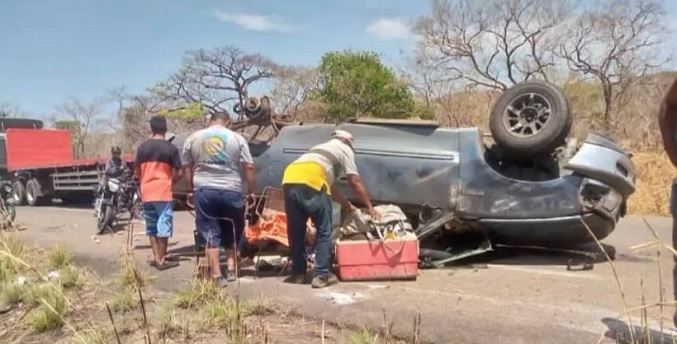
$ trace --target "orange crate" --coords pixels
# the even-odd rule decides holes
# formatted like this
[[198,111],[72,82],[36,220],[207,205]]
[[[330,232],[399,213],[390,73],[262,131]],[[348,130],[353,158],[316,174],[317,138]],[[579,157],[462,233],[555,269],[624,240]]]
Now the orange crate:
[[378,240],[361,240],[337,241],[335,247],[339,278],[344,281],[391,280],[416,280],[418,273],[419,242],[416,236],[411,233],[406,236],[382,241]]

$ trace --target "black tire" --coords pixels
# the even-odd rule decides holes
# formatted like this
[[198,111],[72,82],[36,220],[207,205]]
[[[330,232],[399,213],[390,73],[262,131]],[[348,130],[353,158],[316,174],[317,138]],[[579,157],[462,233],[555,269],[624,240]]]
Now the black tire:
[[111,207],[107,205],[102,205],[103,208],[100,214],[98,219],[97,217],[97,234],[102,234],[108,227],[112,226],[112,222],[114,215]]
[[[505,91],[499,98],[492,109],[489,126],[492,135],[496,143],[506,150],[510,157],[515,159],[528,158],[538,155],[552,153],[557,147],[566,143],[566,138],[570,132],[573,120],[569,103],[563,92],[553,84],[536,80],[518,83]],[[544,112],[549,109],[549,115]],[[521,126],[517,127],[518,122]]]
[[20,206],[25,204],[26,200],[26,189],[22,181],[18,180],[15,180],[12,186],[12,193],[11,197],[13,198],[15,205]]
[[39,196],[41,192],[40,190],[40,186],[36,179],[32,179],[27,182],[26,187],[26,201],[29,206],[34,206],[38,205],[39,201]]

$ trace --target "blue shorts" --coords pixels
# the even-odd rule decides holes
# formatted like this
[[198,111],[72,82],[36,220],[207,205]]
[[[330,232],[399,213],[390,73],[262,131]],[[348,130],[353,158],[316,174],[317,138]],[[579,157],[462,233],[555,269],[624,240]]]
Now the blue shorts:
[[156,201],[158,202],[147,202],[143,203],[143,214],[146,225],[146,234],[150,236],[155,236],[165,238],[171,237],[173,232],[173,202]]
[[195,220],[198,235],[196,240],[201,240],[195,244],[199,246],[206,245],[209,247],[217,247],[221,246],[227,249],[232,248],[234,243],[241,240],[245,225],[245,199],[242,193],[233,191],[207,188],[199,188],[194,190]]

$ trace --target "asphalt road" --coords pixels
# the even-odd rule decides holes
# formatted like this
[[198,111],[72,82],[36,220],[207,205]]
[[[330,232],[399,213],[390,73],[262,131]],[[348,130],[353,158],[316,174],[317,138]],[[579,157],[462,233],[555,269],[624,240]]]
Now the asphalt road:
[[[615,342],[615,338],[627,334],[629,319],[624,315],[624,303],[610,264],[603,262],[586,271],[567,271],[564,257],[520,254],[481,262],[474,266],[464,266],[451,269],[421,271],[417,281],[376,283],[364,282],[343,283],[324,290],[314,290],[309,287],[283,284],[280,277],[243,277],[239,286],[245,295],[262,295],[282,301],[299,314],[344,325],[367,326],[376,329],[383,325],[384,311],[394,322],[395,334],[411,336],[415,315],[421,315],[420,337],[426,342],[441,343],[580,343]],[[27,239],[42,245],[64,244],[79,261],[91,265],[100,275],[116,271],[118,255],[126,234],[106,235],[93,239],[95,221],[92,210],[60,207],[20,207],[17,220],[28,229],[22,232]],[[664,298],[668,302],[672,300],[672,258],[668,250],[662,250],[660,261],[654,248],[631,250],[632,246],[655,240],[642,217],[631,217],[623,220],[605,243],[617,247],[617,260],[613,263],[629,309],[660,301],[659,278],[663,279]],[[189,282],[194,266],[192,261],[184,261],[179,268],[157,273],[153,270],[160,286],[170,289]],[[170,245],[172,250],[191,247],[193,223],[189,212],[178,212],[175,221],[177,232]],[[645,218],[666,245],[671,238],[671,221],[667,218]],[[137,234],[135,243],[139,257],[144,260],[150,253],[145,237]],[[651,326],[659,336],[661,314],[658,306],[648,310]],[[665,307],[662,312],[664,331],[673,331],[672,316],[675,307]],[[641,325],[640,312],[634,311],[631,320],[636,327]],[[135,232],[143,232],[142,225],[136,225]]]

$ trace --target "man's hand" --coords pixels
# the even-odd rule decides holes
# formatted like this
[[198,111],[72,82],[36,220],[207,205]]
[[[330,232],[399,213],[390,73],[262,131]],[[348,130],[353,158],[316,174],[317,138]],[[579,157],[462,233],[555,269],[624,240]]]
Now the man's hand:
[[254,193],[253,192],[246,194],[246,206],[247,208],[251,208],[255,206],[256,204],[256,197]]
[[381,215],[375,208],[371,207],[368,210],[368,212],[372,219],[380,219],[381,217]]
[[345,203],[341,204],[341,214],[343,215],[355,210],[356,208],[353,204],[347,201]]
[[188,192],[186,196],[186,200],[188,207],[194,209],[194,203],[193,192]]

